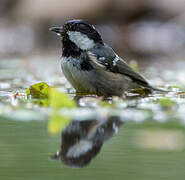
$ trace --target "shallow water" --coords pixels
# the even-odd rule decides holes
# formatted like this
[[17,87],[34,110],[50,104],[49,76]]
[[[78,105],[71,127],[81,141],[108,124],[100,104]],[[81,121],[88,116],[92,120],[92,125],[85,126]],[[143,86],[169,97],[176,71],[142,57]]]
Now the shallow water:
[[[60,73],[60,69],[53,57],[41,61],[38,57],[34,57],[35,61],[30,60],[26,61],[18,60],[4,61],[0,61],[0,156],[0,176],[3,180],[16,179],[40,180],[43,179],[89,179],[147,179],[184,179],[185,173],[184,169],[185,161],[185,139],[184,112],[185,106],[184,93],[180,92],[184,87],[182,76],[182,72],[173,72],[176,74],[175,79],[169,79],[161,78],[161,85],[167,84],[174,85],[173,92],[166,95],[156,94],[151,97],[132,99],[130,100],[126,99],[122,100],[116,97],[108,103],[104,102],[100,99],[93,97],[86,97],[81,100],[80,104],[83,108],[77,109],[78,113],[68,125],[63,133],[68,129],[69,138],[67,142],[76,141],[71,139],[77,136],[77,141],[84,140],[102,145],[100,150],[84,168],[73,168],[64,164],[64,162],[52,160],[48,157],[55,154],[61,147],[61,133],[51,134],[48,130],[48,124],[51,108],[40,107],[25,97],[25,89],[34,83],[42,81],[46,82],[50,85],[58,87],[63,92],[69,92],[73,91]],[[113,113],[120,123],[116,124],[110,123],[110,119]],[[151,81],[155,84],[158,72],[149,70],[154,73]],[[84,129],[80,129],[80,121],[85,123]],[[90,119],[85,116],[91,113]],[[76,149],[73,153],[80,152]],[[96,117],[92,114],[96,111]],[[84,154],[87,151],[82,148]],[[152,68],[148,67],[145,72]],[[71,109],[71,113],[76,114]],[[70,135],[75,132],[75,136]],[[169,74],[171,72],[163,72]],[[64,144],[64,138],[62,143]],[[84,108],[87,107],[91,109]]]
[[[136,144],[136,135],[142,131],[142,126],[139,131],[137,125],[133,124],[128,124],[121,128],[118,134],[105,143],[100,153],[87,167],[80,169],[76,169],[70,168],[57,161],[48,160],[48,156],[54,153],[60,147],[60,136],[50,136],[47,131],[47,126],[46,122],[32,121],[34,122],[22,122],[5,120],[1,120],[0,133],[1,144],[0,146],[1,152],[0,156],[1,162],[0,169],[1,178],[5,179],[60,179],[64,178],[71,179],[105,179],[103,178],[110,179],[114,178],[119,179],[173,179],[177,177],[180,179],[184,179],[185,174],[184,170],[185,158],[185,151],[180,149],[170,150],[162,150],[160,149],[154,150],[139,148]],[[175,130],[174,132],[181,132],[185,138],[184,130]],[[161,130],[161,128],[157,128],[157,130]]]

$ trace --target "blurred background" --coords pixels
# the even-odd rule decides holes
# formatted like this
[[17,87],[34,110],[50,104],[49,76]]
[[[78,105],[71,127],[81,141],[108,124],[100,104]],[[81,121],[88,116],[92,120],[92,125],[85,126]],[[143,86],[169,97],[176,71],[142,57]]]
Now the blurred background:
[[129,0],[60,0],[13,0],[1,0],[0,5],[0,58],[40,55],[49,55],[54,54],[57,50],[57,55],[61,54],[61,45],[59,40],[55,35],[48,31],[48,26],[61,25],[67,20],[77,18],[88,20],[92,24],[96,26],[103,37],[104,41],[114,48],[116,52],[128,59],[136,59],[139,61],[147,59],[149,61],[150,59],[160,61],[167,59],[168,61],[184,57],[185,39],[185,0]]

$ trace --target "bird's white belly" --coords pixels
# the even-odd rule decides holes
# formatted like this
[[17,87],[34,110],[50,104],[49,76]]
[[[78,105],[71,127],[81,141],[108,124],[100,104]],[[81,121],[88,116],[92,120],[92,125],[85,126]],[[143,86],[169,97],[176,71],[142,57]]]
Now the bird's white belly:
[[[89,71],[83,71],[79,69],[78,69],[80,65],[80,62],[78,62],[78,59],[68,58],[62,58],[61,65],[61,66],[63,73],[67,79],[76,90],[78,92],[88,92],[95,93],[95,90],[91,83],[91,81],[90,77],[93,77],[93,72]],[[92,73],[92,75],[89,74]]]

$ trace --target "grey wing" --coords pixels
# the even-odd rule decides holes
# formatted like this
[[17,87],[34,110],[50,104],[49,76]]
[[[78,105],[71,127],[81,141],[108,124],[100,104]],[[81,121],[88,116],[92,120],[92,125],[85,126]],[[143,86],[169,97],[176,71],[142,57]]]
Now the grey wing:
[[119,73],[125,75],[129,77],[134,81],[141,85],[146,87],[150,87],[150,86],[146,80],[138,73],[133,70],[124,60],[118,57],[115,53],[108,45],[103,45],[105,46],[101,46],[98,48],[91,49],[88,53],[87,51],[90,62],[96,69],[100,69],[110,71],[115,73]]

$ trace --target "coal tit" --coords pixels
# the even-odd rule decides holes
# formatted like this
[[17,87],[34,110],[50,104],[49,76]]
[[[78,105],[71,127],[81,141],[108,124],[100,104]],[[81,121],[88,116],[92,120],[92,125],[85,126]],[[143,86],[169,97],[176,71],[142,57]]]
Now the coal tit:
[[139,73],[135,72],[132,68],[128,66],[126,62],[115,53],[111,47],[104,43],[100,35],[94,26],[90,25],[87,21],[81,20],[69,20],[61,27],[51,27],[49,30],[53,31],[58,34],[61,38],[63,46],[62,49],[62,57],[61,66],[63,73],[67,79],[72,85],[76,90],[77,93],[82,94],[96,94],[102,96],[122,96],[124,92],[138,88],[142,88],[151,92],[153,89],[147,81]]

